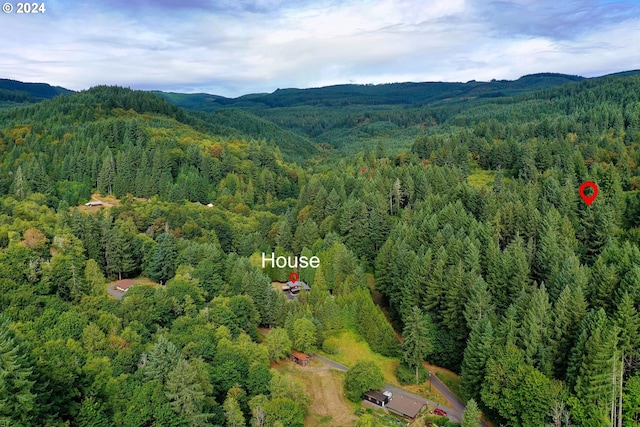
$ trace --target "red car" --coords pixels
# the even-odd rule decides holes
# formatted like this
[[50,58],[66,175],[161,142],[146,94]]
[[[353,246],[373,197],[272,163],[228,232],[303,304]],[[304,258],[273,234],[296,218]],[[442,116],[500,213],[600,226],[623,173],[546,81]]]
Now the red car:
[[439,408],[435,408],[437,409],[434,409],[433,413],[436,415],[443,417],[447,415],[447,412]]

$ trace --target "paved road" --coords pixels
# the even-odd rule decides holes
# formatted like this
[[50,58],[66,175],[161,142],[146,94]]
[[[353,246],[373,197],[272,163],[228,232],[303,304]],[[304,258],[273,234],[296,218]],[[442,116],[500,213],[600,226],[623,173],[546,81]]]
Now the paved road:
[[348,367],[344,365],[338,363],[332,360],[320,355],[316,353],[317,354],[313,354],[313,358],[320,360],[327,364],[332,366],[337,369],[346,372],[348,369]]
[[452,392],[448,388],[436,375],[432,372],[430,377],[432,386],[440,392],[449,402],[452,407],[452,410],[447,412],[452,415],[460,418],[461,423],[462,414],[464,410],[465,406],[463,402]]
[[[451,404],[451,407],[441,405],[437,403],[414,394],[395,386],[389,384],[385,384],[384,389],[390,391],[395,394],[402,394],[435,408],[438,407],[447,412],[449,418],[454,422],[461,422],[463,413],[465,406],[463,402],[454,395],[442,381],[441,381],[432,373],[431,378],[433,387],[440,391]],[[348,367],[318,354],[314,354],[313,357],[341,371],[347,371]],[[484,422],[480,423],[484,427],[488,427]]]
[[[451,412],[447,411],[451,418],[455,417],[459,417],[461,423],[462,414],[465,408],[464,403],[437,377],[434,372],[431,372],[431,382],[434,387],[448,400],[453,408]],[[488,427],[487,424],[481,421],[481,427]]]

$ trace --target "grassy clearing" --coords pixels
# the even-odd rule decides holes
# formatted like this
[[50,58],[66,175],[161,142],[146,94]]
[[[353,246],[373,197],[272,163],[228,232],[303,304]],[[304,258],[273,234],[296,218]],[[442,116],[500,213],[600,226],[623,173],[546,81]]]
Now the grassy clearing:
[[[372,351],[362,337],[352,330],[341,330],[332,335],[335,338],[338,345],[338,353],[334,354],[329,354],[319,350],[320,354],[328,358],[346,366],[351,367],[359,360],[371,360],[378,364],[382,369],[386,382],[403,388],[411,392],[443,405],[447,404],[447,399],[437,391],[435,387],[430,387],[428,380],[421,384],[415,385],[401,386],[398,381],[395,375],[396,370],[399,364],[399,359],[382,356]],[[457,377],[454,373],[439,367],[427,365],[437,372],[441,371],[447,373],[451,376]],[[458,384],[451,390],[459,396],[459,379],[451,378],[452,384]],[[447,383],[443,378],[443,382]]]
[[274,367],[282,374],[295,378],[305,385],[306,391],[311,399],[308,415],[305,420],[305,425],[333,427],[345,427],[354,425],[356,419],[355,412],[359,405],[350,402],[344,397],[343,388],[345,373],[332,369],[318,361],[313,360],[308,367],[302,367],[291,362],[283,362]]
[[271,284],[272,288],[277,292],[282,292],[282,286],[287,284],[284,282],[278,282],[275,281],[271,282]]
[[120,283],[132,283],[136,285],[136,286],[140,285],[144,285],[154,287],[154,288],[158,286],[158,283],[155,282],[148,278],[143,276],[140,276],[135,278],[129,279],[116,280],[109,283],[107,286],[114,286]]
[[487,189],[493,187],[494,177],[493,172],[478,168],[474,168],[472,172],[468,177],[468,181],[469,185],[473,187],[478,189],[487,188]]
[[377,363],[381,368],[385,377],[385,381],[391,384],[398,385],[398,382],[395,376],[395,372],[399,364],[399,360],[396,358],[385,357],[372,351],[366,341],[355,332],[350,330],[343,330],[331,335],[337,339],[338,347],[338,352],[335,354],[328,354],[319,350],[320,354],[346,366],[351,367],[359,360],[368,360]]

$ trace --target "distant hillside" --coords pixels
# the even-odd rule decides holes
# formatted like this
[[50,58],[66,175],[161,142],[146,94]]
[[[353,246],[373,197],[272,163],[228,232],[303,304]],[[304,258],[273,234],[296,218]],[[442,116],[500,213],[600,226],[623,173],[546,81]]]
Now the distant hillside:
[[[70,206],[87,200],[92,192],[112,193],[120,199],[128,194],[146,198],[157,195],[162,199],[177,202],[187,200],[205,204],[218,197],[227,197],[227,203],[243,204],[264,203],[264,197],[297,198],[295,165],[287,163],[273,144],[242,137],[243,131],[236,131],[239,137],[229,138],[216,132],[216,126],[148,92],[115,87],[99,86],[88,90],[22,107],[0,111],[0,194],[8,194],[13,188],[21,199],[32,193],[42,193],[48,206],[56,206],[58,199],[65,199]],[[250,121],[250,113],[243,113],[246,121]],[[256,122],[264,121],[269,126],[276,126],[256,117]],[[227,134],[233,129],[230,121]],[[225,178],[230,174],[228,186]]]
[[[315,154],[319,151],[312,141],[245,111],[236,110],[210,116],[204,115],[196,118],[180,108],[180,104],[204,103],[209,99],[225,98],[203,94],[199,96],[176,94],[164,94],[160,98],[146,91],[145,103],[131,101],[134,92],[123,89],[111,88],[104,86],[97,86],[78,98],[83,99],[90,93],[99,97],[105,95],[103,107],[113,108],[133,109],[139,112],[147,112],[152,107],[153,112],[171,116],[186,124],[192,125],[200,130],[222,136],[246,139],[266,140],[275,143],[281,150],[284,159],[291,161],[301,161]],[[63,94],[75,94],[73,92],[63,88],[41,83],[24,83],[12,80],[0,79],[0,109],[35,103]],[[94,105],[86,105],[90,110]],[[112,96],[115,91],[119,96]],[[71,105],[79,105],[76,101]]]
[[614,76],[619,77],[628,76],[639,75],[640,73],[640,69],[635,69],[637,70],[632,70],[615,73],[609,74],[602,77],[607,77]]
[[153,91],[151,92],[174,104],[187,109],[197,111],[213,111],[227,105],[233,100],[225,97],[203,93],[192,94],[188,94],[169,92]]
[[27,94],[31,96],[33,100],[50,99],[58,95],[72,93],[72,91],[64,88],[43,83],[28,83],[7,79],[0,79],[0,99],[5,99],[1,96],[7,96],[8,92],[15,92],[23,94]]
[[[592,78],[553,73],[542,73],[526,75],[516,80],[495,80],[488,82],[445,83],[441,82],[413,83],[399,83],[379,85],[341,85],[308,89],[280,89],[270,94],[251,94],[232,99],[212,95],[158,94],[164,98],[193,110],[204,109],[215,113],[200,113],[203,121],[225,127],[232,122],[234,129],[252,137],[271,134],[270,127],[263,122],[268,121],[277,126],[279,145],[284,149],[293,149],[296,139],[291,134],[301,137],[297,143],[312,141],[321,146],[331,146],[337,150],[335,155],[339,157],[356,153],[377,150],[379,146],[390,154],[410,149],[419,134],[440,125],[456,126],[490,120],[499,111],[513,117],[526,115],[532,107],[568,93],[583,92],[585,88],[590,88],[628,82],[639,71],[629,71]],[[252,114],[245,117],[242,112]]]
[[213,111],[223,108],[236,108],[255,109],[309,106],[341,107],[359,105],[373,106],[388,105],[400,105],[416,107],[423,106],[439,101],[466,100],[470,98],[508,96],[548,88],[582,80],[583,77],[552,73],[541,73],[524,76],[514,81],[505,80],[486,82],[471,81],[464,83],[432,82],[412,83],[414,82],[371,85],[360,85],[348,84],[306,89],[279,89],[272,93],[264,94],[250,94],[235,98],[227,98],[219,96],[203,94],[182,94],[154,92],[170,102],[187,109],[199,111]]
[[280,149],[284,159],[291,161],[300,161],[319,153],[319,149],[314,142],[307,137],[283,128],[272,122],[240,109],[225,109],[210,113],[200,113],[195,116],[212,126],[210,130],[216,134],[225,136],[259,140],[263,139],[275,143]]
[[[230,99],[214,95],[202,94],[189,94],[169,93],[154,91],[152,93],[174,105],[193,111],[194,116],[206,124],[209,130],[217,135],[245,139],[265,140],[273,143],[279,147],[285,160],[292,161],[300,161],[319,153],[319,149],[314,142],[304,135],[292,131],[282,127],[269,120],[257,116],[248,111],[239,109],[237,104],[233,104]],[[220,107],[230,105],[236,108],[222,109]],[[214,111],[212,115],[202,110]],[[207,106],[201,110],[200,106]]]

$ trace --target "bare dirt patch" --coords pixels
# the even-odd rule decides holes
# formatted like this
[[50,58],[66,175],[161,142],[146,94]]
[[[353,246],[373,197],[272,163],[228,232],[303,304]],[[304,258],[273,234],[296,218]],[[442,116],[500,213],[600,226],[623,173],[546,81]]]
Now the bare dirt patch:
[[102,208],[106,208],[121,204],[120,203],[120,200],[111,195],[102,196],[98,193],[93,193],[91,196],[90,202],[96,202],[98,201],[103,203],[99,206],[87,206],[83,204],[79,206],[80,210],[87,213],[93,213],[97,212]]
[[[103,196],[96,192],[91,195],[90,202],[102,202],[102,205],[96,206],[86,206],[85,204],[81,204],[78,208],[82,211],[88,213],[93,213],[98,212],[102,208],[107,208],[120,205],[122,201],[111,194]],[[136,197],[131,200],[142,202],[149,202],[149,199]]]

